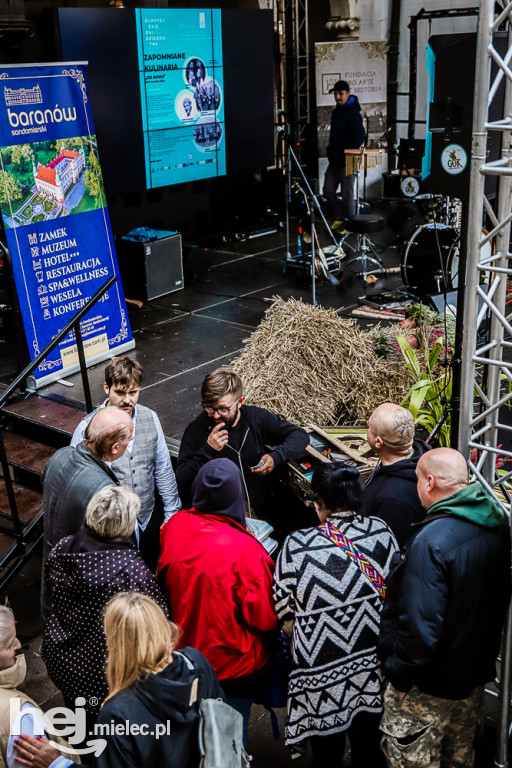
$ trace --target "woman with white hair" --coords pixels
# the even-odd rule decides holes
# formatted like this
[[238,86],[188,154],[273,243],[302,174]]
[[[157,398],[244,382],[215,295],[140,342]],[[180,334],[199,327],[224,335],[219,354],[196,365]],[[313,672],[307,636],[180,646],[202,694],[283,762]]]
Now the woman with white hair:
[[62,692],[67,706],[74,709],[76,697],[86,698],[85,709],[88,715],[88,732],[94,723],[108,689],[104,674],[107,651],[103,628],[103,611],[110,598],[120,591],[135,591],[151,596],[167,611],[166,604],[153,576],[137,550],[133,535],[140,506],[139,498],[126,486],[109,485],[98,491],[92,498],[87,508],[84,527],[76,534],[62,539],[51,552],[44,569],[43,603],[46,608],[41,653],[51,679]]
[[[19,765],[15,746],[17,734],[23,733],[31,735],[45,733],[47,726],[46,717],[35,701],[23,692],[18,690],[18,686],[23,684],[26,674],[26,663],[24,654],[15,655],[21,644],[17,637],[14,615],[9,606],[0,606],[0,768],[15,768]],[[53,749],[48,759],[38,764],[47,766],[61,754],[58,750]],[[70,746],[62,739],[52,733],[52,739],[64,745],[69,756]],[[18,713],[14,718],[12,714],[15,709]],[[15,702],[14,708],[11,702]]]

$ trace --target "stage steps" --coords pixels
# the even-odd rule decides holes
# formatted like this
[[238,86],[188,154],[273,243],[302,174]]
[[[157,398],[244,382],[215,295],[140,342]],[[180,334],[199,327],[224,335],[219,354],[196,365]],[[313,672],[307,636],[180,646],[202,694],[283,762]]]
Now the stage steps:
[[[5,451],[5,464],[0,467],[0,593],[32,555],[42,537],[42,475],[47,462],[58,448],[68,445],[73,431],[86,412],[84,405],[53,397],[43,396],[33,393],[11,399],[0,411],[0,429]],[[7,469],[12,482],[20,524],[17,532],[10,506],[4,475]]]

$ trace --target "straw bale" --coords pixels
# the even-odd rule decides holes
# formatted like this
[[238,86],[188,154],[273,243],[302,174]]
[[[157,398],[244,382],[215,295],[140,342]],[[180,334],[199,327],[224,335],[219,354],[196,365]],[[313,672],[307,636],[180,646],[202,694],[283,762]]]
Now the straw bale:
[[366,423],[373,409],[384,401],[400,402],[410,387],[407,371],[403,361],[381,359],[375,352],[370,333],[361,329],[356,321],[339,317],[333,310],[307,304],[299,300],[273,297],[274,301],[257,329],[244,341],[245,349],[232,363],[232,367],[242,378],[248,403],[266,408],[299,425],[314,423],[321,425]]

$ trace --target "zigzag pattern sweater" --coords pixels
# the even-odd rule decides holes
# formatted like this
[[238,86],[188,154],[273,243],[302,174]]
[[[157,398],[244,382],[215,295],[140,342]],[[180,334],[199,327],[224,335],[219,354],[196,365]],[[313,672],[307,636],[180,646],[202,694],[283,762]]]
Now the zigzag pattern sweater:
[[[347,729],[357,712],[382,712],[382,680],[375,645],[378,634],[382,600],[374,586],[362,573],[355,562],[316,528],[297,530],[287,538],[278,559],[275,572],[274,595],[278,619],[294,619],[292,647],[292,667],[288,690],[286,741],[290,746],[311,736],[332,734]],[[345,512],[332,515],[328,520],[352,541],[385,578],[388,572],[391,558],[398,547],[395,538],[385,523],[377,518],[361,518]]]

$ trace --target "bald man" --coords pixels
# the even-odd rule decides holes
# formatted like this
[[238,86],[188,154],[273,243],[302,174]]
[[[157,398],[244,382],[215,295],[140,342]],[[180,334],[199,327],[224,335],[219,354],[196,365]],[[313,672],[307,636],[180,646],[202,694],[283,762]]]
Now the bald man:
[[391,403],[384,403],[373,412],[369,420],[367,438],[369,443],[379,458],[379,463],[366,484],[363,500],[362,515],[366,517],[373,516],[384,520],[392,530],[401,548],[414,532],[413,524],[423,520],[425,513],[417,493],[415,469],[419,459],[431,447],[422,441],[414,440],[415,432],[414,419],[407,409]]
[[83,523],[88,502],[96,492],[106,485],[121,484],[108,464],[123,455],[133,435],[133,422],[129,414],[116,407],[107,407],[98,411],[87,427],[84,437],[84,441],[75,447],[69,446],[59,449],[47,463],[43,476],[43,499],[44,523],[43,564],[50,551],[61,538],[78,532]]
[[428,514],[418,531],[392,566],[388,582],[388,590],[381,617],[381,629],[377,648],[384,674],[390,682],[385,692],[382,747],[390,768],[440,768],[473,766],[475,730],[481,715],[483,686],[495,677],[495,662],[499,650],[504,617],[510,598],[510,532],[503,511],[478,482],[469,484],[466,463],[462,455],[453,449],[441,448],[432,450],[421,457],[416,470],[419,497]]

